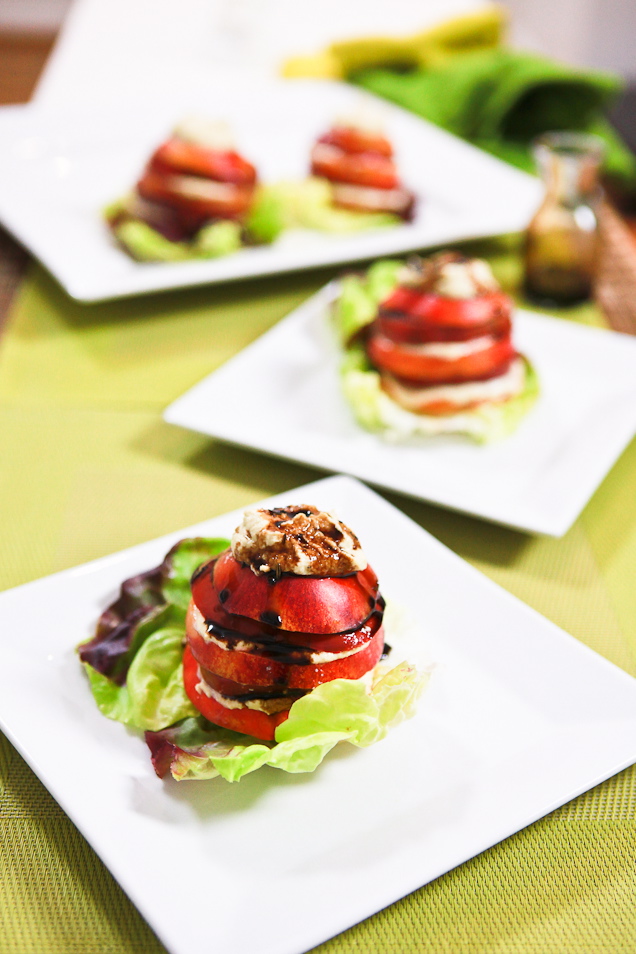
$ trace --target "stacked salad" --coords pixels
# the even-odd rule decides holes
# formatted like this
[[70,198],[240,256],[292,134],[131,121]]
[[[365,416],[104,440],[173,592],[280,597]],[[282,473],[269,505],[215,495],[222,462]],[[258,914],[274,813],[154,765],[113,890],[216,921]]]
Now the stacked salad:
[[406,661],[392,666],[385,663],[384,604],[376,578],[353,532],[335,517],[310,506],[248,511],[231,540],[199,538],[185,539],[171,549],[160,566],[123,582],[118,599],[102,613],[94,637],[78,648],[96,703],[103,714],[144,732],[158,776],[170,774],[176,779],[205,779],[220,775],[232,782],[266,764],[290,772],[312,772],[334,745],[343,740],[364,747],[384,737],[390,728],[412,714],[426,677]]
[[399,180],[390,142],[382,132],[368,130],[357,116],[343,118],[314,145],[311,155],[311,175],[301,180],[268,184],[260,183],[256,165],[239,152],[229,126],[196,116],[186,117],[152,154],[133,191],[104,210],[107,223],[120,245],[139,261],[176,261],[223,256],[246,246],[271,243],[287,229],[300,227],[338,233],[395,225],[411,216],[415,201],[414,195],[404,188]]
[[342,388],[359,424],[396,441],[440,434],[464,434],[482,443],[510,435],[538,397],[538,379],[530,361],[516,350],[512,340],[512,302],[501,290],[485,260],[467,258],[456,252],[441,252],[426,259],[412,258],[407,264],[396,261],[379,261],[366,274],[345,276],[334,310],[334,321],[344,353],[341,368]]

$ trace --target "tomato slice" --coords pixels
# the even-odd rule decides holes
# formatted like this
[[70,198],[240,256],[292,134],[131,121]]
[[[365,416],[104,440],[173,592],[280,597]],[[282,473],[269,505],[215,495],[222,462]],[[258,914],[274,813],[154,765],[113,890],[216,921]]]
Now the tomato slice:
[[[494,396],[488,390],[488,381],[496,379],[499,375],[484,379],[447,385],[425,385],[421,383],[397,378],[388,373],[381,373],[381,386],[396,403],[413,413],[438,416],[456,414],[474,407],[501,403],[518,394],[522,383],[517,375],[513,375],[504,382],[505,386]],[[501,374],[506,376],[508,367]],[[440,393],[440,388],[444,388],[444,393]]]
[[207,622],[214,623],[216,630],[215,635],[218,640],[231,647],[240,642],[252,642],[258,644],[257,652],[275,659],[293,655],[300,663],[310,652],[328,652],[337,653],[357,648],[369,638],[368,629],[374,616],[384,613],[384,601],[379,595],[373,607],[369,607],[367,617],[355,628],[338,633],[321,634],[284,630],[261,621],[227,613],[213,588],[198,578],[193,583],[194,597],[192,601]]
[[223,182],[232,183],[239,185],[254,185],[257,177],[255,167],[234,151],[219,151],[210,149],[175,138],[162,144],[155,152],[150,162],[150,170],[161,172],[174,172],[206,177]]
[[162,202],[180,211],[197,215],[207,218],[239,218],[247,212],[251,205],[253,197],[252,187],[219,182],[199,177],[158,173],[148,169],[137,184],[137,190],[142,197],[151,201]]
[[384,639],[381,612],[374,614],[370,621],[356,633],[344,634],[338,649],[328,637],[329,648],[317,640],[311,650],[315,652],[342,652],[352,649],[359,649],[352,655],[318,664],[307,663],[308,653],[290,649],[283,643],[278,654],[266,652],[248,652],[232,648],[223,648],[201,636],[194,626],[191,607],[186,619],[186,632],[189,646],[199,663],[206,668],[226,678],[248,685],[275,685],[292,687],[310,687],[334,678],[357,678],[374,666],[381,653]]
[[509,331],[512,303],[508,296],[500,292],[495,292],[468,299],[453,299],[400,286],[380,305],[378,323],[382,333],[393,340],[414,343],[442,340],[465,340],[486,334],[503,334]]
[[275,728],[288,717],[288,709],[271,715],[245,707],[239,708],[227,708],[212,698],[196,690],[200,680],[199,665],[187,646],[183,658],[183,671],[184,687],[190,701],[206,719],[214,724],[267,741],[274,740]]
[[306,694],[306,689],[272,686],[246,685],[221,676],[205,668],[199,663],[201,679],[217,692],[239,702],[246,702],[252,699],[277,699],[277,708],[283,709],[282,699],[288,700],[292,702]]
[[[212,584],[225,611],[232,615],[244,616],[290,632],[321,634],[337,633],[358,628],[369,616],[375,605],[378,593],[377,576],[369,565],[364,571],[340,577],[316,577],[285,574],[273,581],[267,576],[254,573],[250,568],[239,563],[228,550],[214,561],[212,572]],[[206,608],[206,586],[210,586],[210,574],[203,573],[193,583],[193,597],[205,617],[210,615]]]
[[370,361],[378,368],[410,382],[421,386],[429,384],[449,384],[472,380],[482,380],[503,373],[514,357],[516,353],[509,336],[498,340],[492,339],[490,346],[451,359],[425,354],[411,346],[399,344],[378,333],[371,335],[367,342],[367,351]]
[[400,184],[395,165],[392,159],[374,152],[347,153],[338,147],[319,142],[314,147],[311,154],[311,170],[313,174],[337,182],[349,183],[381,189],[396,189]]
[[393,154],[393,147],[387,138],[380,134],[353,127],[338,126],[333,128],[327,133],[319,138],[318,142],[336,146],[347,153],[354,153],[373,152],[390,158]]

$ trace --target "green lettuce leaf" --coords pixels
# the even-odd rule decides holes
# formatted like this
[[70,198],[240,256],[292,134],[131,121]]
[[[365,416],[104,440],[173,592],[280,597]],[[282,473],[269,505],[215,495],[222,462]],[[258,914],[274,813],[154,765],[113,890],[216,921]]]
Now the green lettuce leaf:
[[445,416],[436,416],[413,413],[401,407],[382,390],[379,373],[370,365],[362,348],[351,348],[346,352],[341,365],[341,387],[357,421],[365,429],[379,433],[389,441],[403,441],[414,437],[444,434],[464,434],[478,443],[490,443],[505,438],[513,432],[538,398],[539,384],[536,372],[530,362],[524,358],[525,376],[524,388],[519,395],[501,403],[486,403],[476,408]]
[[94,698],[101,712],[107,717],[142,730],[159,730],[196,713],[185,692],[182,666],[184,629],[182,625],[158,628],[139,648],[130,666],[126,683],[120,686],[92,668],[89,664],[85,664]]
[[338,742],[347,741],[358,747],[368,746],[384,738],[390,729],[414,714],[416,701],[429,678],[407,663],[403,663],[387,672],[382,664],[375,669],[373,684],[369,686],[367,679],[354,680],[338,679],[321,685],[292,705],[288,719],[276,729],[276,743],[247,742],[244,735],[215,727],[201,718],[187,720],[162,732],[146,733],[157,770],[162,774],[170,772],[176,780],[207,779],[220,775],[230,782],[267,765],[292,773],[312,772]]
[[195,257],[187,243],[172,241],[166,238],[150,226],[140,220],[129,219],[114,226],[113,231],[118,240],[137,261],[144,262],[169,262],[182,261]]
[[191,246],[193,257],[206,258],[216,258],[237,251],[242,247],[242,231],[240,223],[230,220],[224,220],[211,223],[203,227],[197,234]]
[[337,208],[333,205],[331,185],[327,180],[313,177],[302,180],[282,182],[261,187],[257,195],[247,223],[247,230],[254,239],[261,242],[271,242],[288,228],[304,228],[343,234],[374,228],[399,225],[402,220],[393,214],[361,212]]
[[162,575],[162,591],[164,599],[185,611],[188,606],[191,596],[190,582],[194,573],[200,566],[221,553],[229,547],[230,541],[224,538],[197,538],[185,538],[170,550],[161,567]]
[[394,260],[380,260],[372,265],[364,275],[352,274],[345,276],[341,283],[341,292],[334,306],[333,319],[338,338],[343,345],[348,345],[361,329],[374,321],[379,304],[391,293],[398,283],[398,275],[404,263]]

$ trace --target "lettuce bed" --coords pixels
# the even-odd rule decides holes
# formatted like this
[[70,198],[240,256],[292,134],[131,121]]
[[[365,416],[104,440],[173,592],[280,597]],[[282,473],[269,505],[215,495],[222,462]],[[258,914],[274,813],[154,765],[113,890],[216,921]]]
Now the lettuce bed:
[[185,616],[190,597],[190,579],[197,567],[226,549],[230,541],[218,538],[190,538],[173,547],[160,566],[123,582],[119,597],[100,617],[95,637],[78,647],[95,701],[103,715],[145,732],[155,769],[161,777],[169,773],[176,779],[208,779],[219,775],[232,782],[266,764],[293,773],[313,771],[340,740],[364,747],[382,739],[393,726],[414,714],[416,702],[427,679],[407,662],[390,669],[382,664],[362,680],[338,679],[320,686],[292,704],[289,718],[276,729],[276,743],[264,743],[208,723],[191,704],[182,685],[182,658],[185,639]]
[[333,205],[331,184],[326,180],[309,176],[306,180],[284,182],[260,187],[248,219],[243,228],[239,223],[228,220],[214,222],[202,228],[191,242],[171,241],[147,224],[128,212],[130,197],[114,202],[105,210],[104,215],[119,243],[137,260],[143,262],[170,262],[214,258],[226,255],[245,247],[272,243],[286,230],[296,228],[310,229],[336,234],[343,234],[401,224],[401,219],[392,214],[360,212],[337,208]]
[[520,395],[499,403],[484,403],[479,407],[448,416],[436,416],[413,413],[401,407],[385,393],[381,386],[380,375],[370,363],[358,336],[361,331],[374,320],[380,303],[398,285],[398,273],[405,263],[392,260],[376,262],[364,275],[348,275],[342,281],[342,289],[333,311],[334,326],[343,351],[340,372],[342,390],[358,423],[365,429],[381,434],[386,440],[398,442],[420,437],[429,437],[439,434],[459,434],[467,436],[479,443],[488,443],[505,438],[514,431],[535,402],[539,394],[539,382],[536,372],[530,362],[524,357],[525,383]]

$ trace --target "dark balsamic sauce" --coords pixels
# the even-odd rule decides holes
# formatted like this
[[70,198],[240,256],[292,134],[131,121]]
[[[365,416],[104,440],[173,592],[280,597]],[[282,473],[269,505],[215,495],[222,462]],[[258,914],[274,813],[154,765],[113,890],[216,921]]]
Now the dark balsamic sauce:
[[267,610],[260,615],[260,620],[264,623],[271,626],[276,627],[280,627],[282,624],[282,617],[278,614],[273,611]]
[[219,592],[218,597],[220,603],[223,604],[226,602],[230,595],[230,589],[224,588]]
[[208,571],[212,571],[216,558],[214,560],[201,564],[195,571],[192,575],[190,581],[191,585],[193,584],[202,576]]
[[287,688],[271,688],[264,687],[237,694],[221,693],[226,698],[238,702],[244,703],[248,701],[259,700],[266,701],[271,699],[286,698],[297,699],[305,695],[309,690],[305,689]]
[[389,655],[391,653],[392,649],[391,645],[385,642],[384,645],[382,653],[380,658],[382,659],[386,659]]
[[[251,654],[263,656],[288,665],[312,665],[311,656],[317,651],[315,647],[292,644],[284,642],[285,632],[272,626],[265,620],[263,629],[255,637],[224,626],[208,618],[205,622],[207,632],[226,645],[228,649],[234,649],[238,643],[248,644],[251,648],[240,650]],[[365,635],[370,635],[374,627],[379,628],[383,618],[384,600],[378,596],[375,609],[364,622],[354,628],[337,633],[324,635],[329,637],[342,636],[362,630]]]

